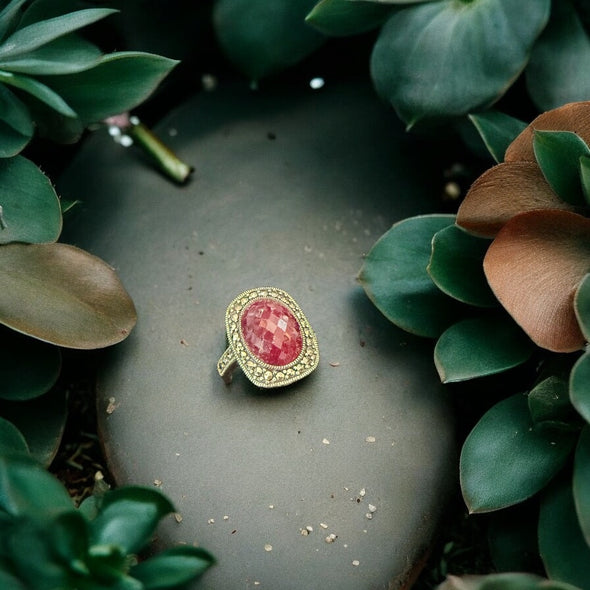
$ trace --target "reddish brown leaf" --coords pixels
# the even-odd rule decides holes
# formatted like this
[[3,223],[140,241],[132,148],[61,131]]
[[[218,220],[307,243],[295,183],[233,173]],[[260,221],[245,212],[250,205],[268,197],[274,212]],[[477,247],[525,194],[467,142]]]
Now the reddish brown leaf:
[[569,103],[558,108],[543,113],[537,117],[517,136],[506,150],[505,157],[505,162],[522,161],[535,161],[533,146],[533,136],[535,130],[556,131],[571,131],[580,136],[590,146],[590,101]]
[[516,214],[526,211],[541,209],[554,209],[573,210],[572,206],[559,199],[545,179],[540,169],[536,164],[528,162],[511,162],[498,164],[486,171],[473,183],[459,209],[457,216],[457,224],[473,234],[485,237],[494,237],[505,223]]
[[583,348],[585,341],[575,316],[573,300],[576,289],[581,280],[590,270],[590,220],[575,213],[556,210],[540,210],[519,214],[506,223],[488,250],[484,262],[484,270],[489,283],[498,299],[515,320],[538,346],[557,352],[571,352]]

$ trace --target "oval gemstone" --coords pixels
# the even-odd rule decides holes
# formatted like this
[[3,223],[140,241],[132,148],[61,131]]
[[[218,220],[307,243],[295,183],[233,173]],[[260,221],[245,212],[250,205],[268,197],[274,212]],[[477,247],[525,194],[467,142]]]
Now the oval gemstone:
[[296,360],[302,349],[302,339],[300,326],[298,321],[286,306],[273,299],[261,299],[253,302],[244,309],[241,319],[241,326],[242,336],[247,347],[256,357],[265,363],[275,366],[284,366]]

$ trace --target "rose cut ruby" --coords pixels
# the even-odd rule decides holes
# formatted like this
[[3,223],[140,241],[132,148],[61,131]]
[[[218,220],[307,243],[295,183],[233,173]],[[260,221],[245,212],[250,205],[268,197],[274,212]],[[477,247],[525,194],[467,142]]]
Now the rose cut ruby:
[[288,307],[273,299],[261,299],[254,301],[245,308],[241,317],[241,332],[246,345],[252,354],[265,363],[275,366],[284,366],[294,361],[300,354],[303,347],[300,324]]

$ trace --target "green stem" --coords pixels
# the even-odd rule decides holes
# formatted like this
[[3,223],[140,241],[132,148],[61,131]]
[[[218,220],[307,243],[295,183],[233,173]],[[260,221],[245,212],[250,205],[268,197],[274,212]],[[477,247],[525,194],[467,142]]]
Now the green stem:
[[132,118],[131,125],[123,131],[130,136],[137,145],[141,146],[144,150],[164,173],[173,180],[181,184],[187,181],[194,168],[184,162],[147,127],[136,119]]

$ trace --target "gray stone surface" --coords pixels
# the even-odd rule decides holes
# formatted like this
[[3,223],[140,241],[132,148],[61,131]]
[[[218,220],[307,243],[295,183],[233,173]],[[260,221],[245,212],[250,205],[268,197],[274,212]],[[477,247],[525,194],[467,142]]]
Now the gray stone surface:
[[[364,253],[393,222],[412,214],[433,210],[435,165],[426,158],[424,147],[404,134],[394,117],[365,86],[327,87],[319,91],[269,88],[257,93],[234,86],[196,97],[165,118],[158,131],[178,153],[197,168],[189,186],[178,189],[101,133],[90,139],[59,185],[64,198],[82,198],[85,203],[63,238],[97,254],[116,267],[136,303],[140,321],[128,340],[111,350],[98,385],[99,424],[110,466],[118,482],[161,486],[182,515],[182,522],[167,518],[158,536],[163,543],[196,542],[212,551],[220,562],[194,587],[205,590],[264,589],[362,590],[404,587],[427,550],[456,471],[451,418],[433,366],[431,346],[395,329],[372,307],[355,280]],[[224,315],[227,304],[242,290],[263,285],[281,286],[297,300],[318,334],[321,360],[314,374],[285,389],[258,391],[239,373],[228,388],[217,375],[215,365],[225,346]]]

